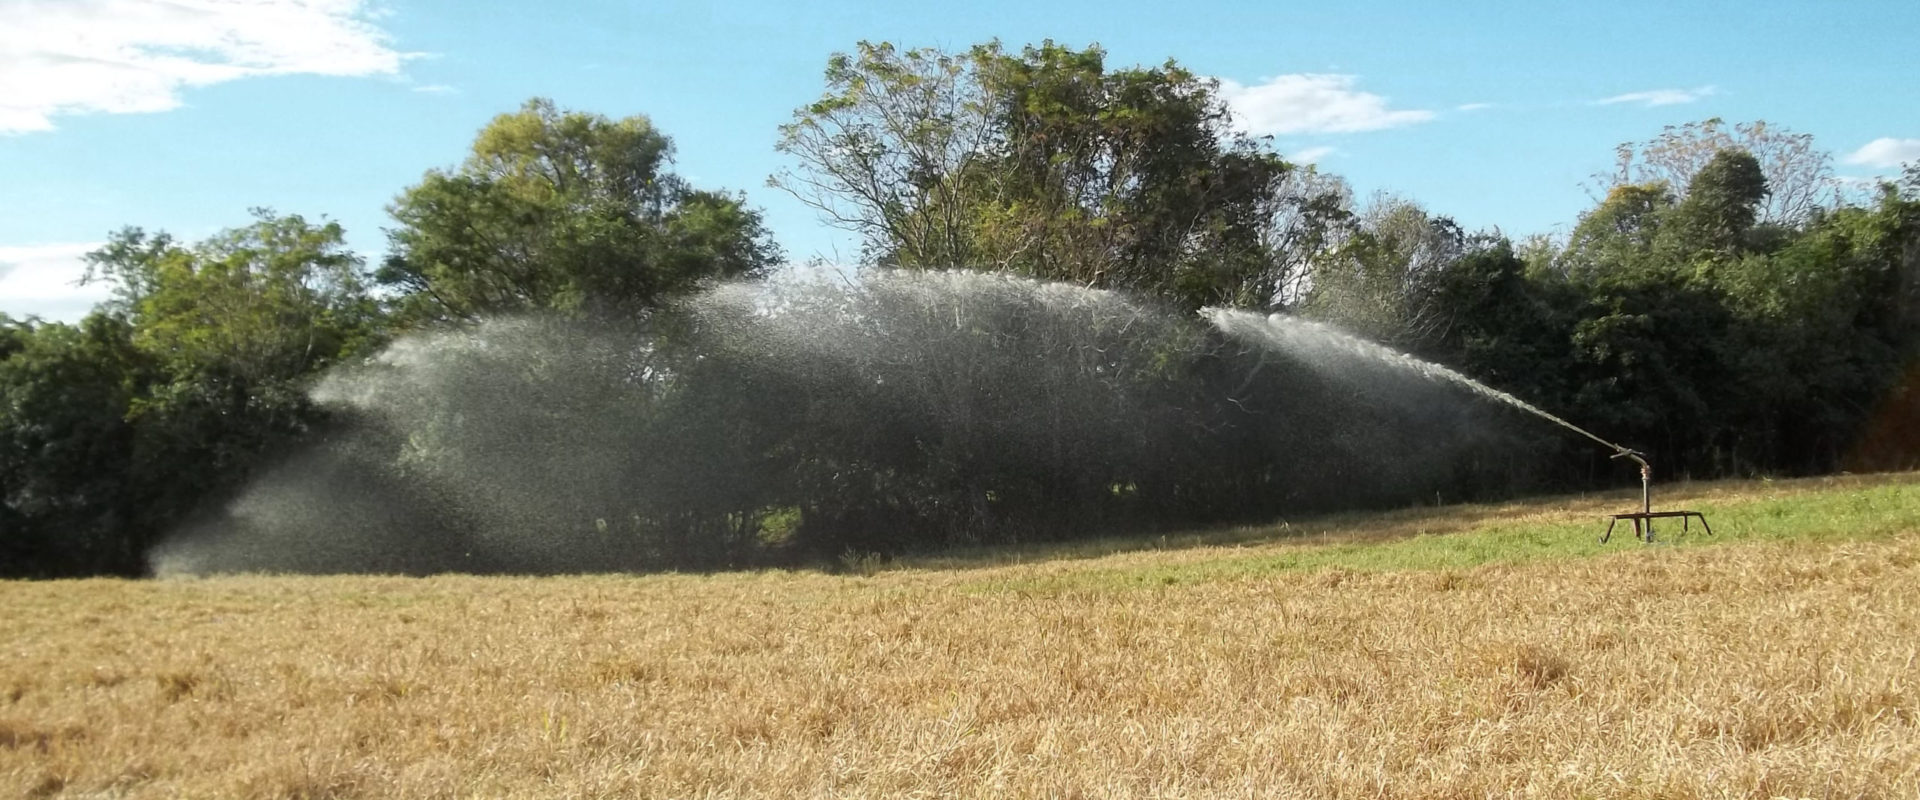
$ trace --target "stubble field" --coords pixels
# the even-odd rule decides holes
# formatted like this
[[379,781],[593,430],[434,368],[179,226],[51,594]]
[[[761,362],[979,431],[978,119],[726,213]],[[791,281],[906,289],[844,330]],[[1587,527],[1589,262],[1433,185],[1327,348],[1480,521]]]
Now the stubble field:
[[1920,475],[1700,485],[1678,490],[1670,503],[1706,510],[1718,536],[1677,536],[1650,548],[1621,535],[1602,548],[1596,514],[1633,504],[1625,495],[1348,516],[1180,538],[968,554],[896,564],[857,561],[854,575],[809,572],[544,578],[237,577],[0,584],[0,796],[55,797],[1752,797],[1914,797],[1920,780]]

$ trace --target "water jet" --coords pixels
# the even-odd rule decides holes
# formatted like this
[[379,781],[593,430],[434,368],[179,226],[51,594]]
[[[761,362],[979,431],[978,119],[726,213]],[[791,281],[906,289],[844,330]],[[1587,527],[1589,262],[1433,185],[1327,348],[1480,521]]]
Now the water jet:
[[1311,364],[1332,365],[1334,356],[1357,357],[1391,367],[1407,370],[1432,380],[1450,382],[1482,396],[1515,407],[1585,437],[1613,451],[1612,459],[1626,458],[1639,465],[1642,487],[1641,510],[1609,515],[1609,527],[1599,540],[1607,543],[1615,524],[1624,520],[1632,522],[1637,540],[1654,542],[1654,519],[1681,518],[1684,530],[1690,529],[1690,521],[1697,518],[1710,535],[1711,530],[1701,512],[1690,510],[1654,511],[1651,507],[1651,467],[1646,454],[1609,441],[1506,392],[1495,389],[1447,367],[1429,362],[1347,333],[1331,326],[1282,314],[1267,315],[1216,307],[1202,310],[1209,320],[1226,334],[1299,354],[1308,354]]

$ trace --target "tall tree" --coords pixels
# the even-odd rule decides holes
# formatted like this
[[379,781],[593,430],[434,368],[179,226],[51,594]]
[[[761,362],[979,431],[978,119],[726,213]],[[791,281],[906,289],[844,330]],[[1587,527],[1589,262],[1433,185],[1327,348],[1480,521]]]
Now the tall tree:
[[1302,303],[1311,287],[1314,268],[1351,239],[1359,221],[1354,206],[1351,188],[1340,176],[1321,172],[1311,164],[1290,170],[1279,189],[1278,208],[1266,233],[1268,250],[1274,258],[1273,281],[1278,290],[1274,306],[1291,307]]
[[343,247],[341,227],[259,211],[253,224],[185,245],[164,234],[124,228],[88,257],[90,279],[111,284],[115,298],[78,326],[0,322],[0,524],[0,552],[13,564],[0,564],[0,573],[141,572],[147,545],[187,516],[237,489],[257,467],[321,420],[304,393],[314,373],[377,346],[382,334],[378,305],[365,288],[362,262]]
[[1770,190],[1758,212],[1757,221],[1765,224],[1798,225],[1808,221],[1817,210],[1836,206],[1841,199],[1841,186],[1834,178],[1832,154],[1815,146],[1812,135],[1797,133],[1761,120],[1729,126],[1719,117],[1678,126],[1668,126],[1657,136],[1644,142],[1620,144],[1616,149],[1616,162],[1612,174],[1599,177],[1608,188],[1634,184],[1662,183],[1675,193],[1686,192],[1696,175],[1725,150],[1747,151],[1756,161]]
[[983,268],[1154,295],[1188,307],[1206,304],[1268,306],[1292,283],[1274,249],[1276,220],[1290,207],[1322,200],[1322,195],[1283,191],[1291,167],[1259,143],[1235,132],[1214,83],[1171,62],[1156,68],[1108,69],[1102,49],[1075,50],[1049,42],[1011,54],[992,42],[959,54],[862,43],[855,55],[837,55],[828,62],[826,94],[783,127],[780,148],[799,164],[771,179],[833,222],[863,236],[867,264],[922,268]]
[[256,209],[256,222],[189,245],[176,245],[167,235],[124,229],[106,247],[88,256],[91,278],[113,282],[132,330],[131,344],[154,363],[154,371],[134,397],[128,415],[136,430],[126,481],[139,515],[126,521],[129,540],[146,542],[192,513],[237,491],[262,463],[312,431],[324,418],[305,392],[323,369],[371,352],[383,342],[385,321],[365,282],[364,261],[344,247],[344,230],[336,223],[312,224],[301,218]]
[[1665,216],[1675,203],[1671,192],[1664,183],[1622,184],[1613,187],[1599,205],[1582,215],[1555,263],[1558,272],[1574,280],[1589,283],[1611,275],[1652,269],[1652,256]]
[[827,62],[825,93],[816,101],[796,111],[793,122],[781,127],[777,149],[797,159],[799,166],[774,175],[769,181],[818,211],[825,221],[861,236],[867,262],[920,266],[955,266],[975,263],[975,253],[969,234],[967,184],[953,178],[965,174],[989,174],[971,168],[1003,145],[994,117],[999,105],[979,78],[980,60],[997,45],[956,55],[928,48],[902,50],[889,43],[862,42],[854,54],[835,53]]
[[599,115],[559,110],[549,99],[533,99],[517,112],[498,116],[479,133],[465,162],[451,170],[434,170],[402,193],[389,210],[400,226],[389,232],[390,252],[375,278],[400,292],[399,309],[409,319],[447,321],[530,311],[569,313],[642,309],[713,280],[757,275],[777,262],[780,254],[756,213],[739,196],[693,189],[669,171],[672,142],[642,115],[615,120]]
[[1159,67],[1108,70],[1101,49],[1074,50],[1048,42],[1015,54],[985,52],[983,81],[999,101],[1006,148],[993,167],[1010,178],[997,201],[982,209],[991,221],[980,226],[998,262],[1031,276],[1156,295],[1182,305],[1268,306],[1281,289],[1265,235],[1278,211],[1289,164],[1231,128],[1231,115],[1213,83],[1170,61]]
[[95,313],[78,325],[11,320],[0,314],[0,577],[138,572],[143,541],[126,533],[138,511],[128,484],[128,465],[133,459],[135,432],[127,413],[150,370],[150,362],[132,346],[132,327],[122,318]]
[[1300,306],[1304,312],[1330,320],[1348,330],[1383,342],[1410,343],[1428,335],[1430,327],[1440,322],[1437,309],[1419,289],[1425,276],[1464,256],[1469,238],[1450,218],[1432,216],[1416,202],[1380,193],[1356,216],[1342,240],[1314,261],[1309,275],[1310,285]]
[[110,283],[115,298],[108,308],[128,318],[135,326],[136,342],[178,376],[219,374],[258,387],[313,373],[347,356],[368,351],[381,331],[379,308],[367,290],[364,261],[344,247],[344,230],[334,221],[315,225],[296,215],[279,217],[267,209],[256,209],[254,224],[222,232],[191,246],[178,245],[169,235],[128,228],[115,233],[106,245],[87,256],[89,280]]
[[1692,177],[1683,200],[1669,212],[1672,220],[1666,234],[1674,239],[1673,248],[1681,258],[1704,254],[1710,257],[1730,258],[1743,248],[1769,192],[1768,183],[1757,160],[1745,150],[1722,150],[1716,154]]

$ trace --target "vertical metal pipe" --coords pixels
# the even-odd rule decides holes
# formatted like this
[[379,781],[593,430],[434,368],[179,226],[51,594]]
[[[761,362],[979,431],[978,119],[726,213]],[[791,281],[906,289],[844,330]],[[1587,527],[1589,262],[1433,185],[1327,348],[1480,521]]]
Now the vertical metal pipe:
[[[1640,518],[1636,520],[1636,532],[1643,541],[1651,542],[1653,535],[1653,519],[1651,515],[1651,465],[1638,452],[1619,446],[1613,458],[1628,458],[1639,465],[1642,479],[1642,510]],[[1641,524],[1645,526],[1643,532]]]
[[1650,493],[1651,475],[1651,466],[1643,461],[1640,471],[1643,485],[1643,513],[1651,513]]

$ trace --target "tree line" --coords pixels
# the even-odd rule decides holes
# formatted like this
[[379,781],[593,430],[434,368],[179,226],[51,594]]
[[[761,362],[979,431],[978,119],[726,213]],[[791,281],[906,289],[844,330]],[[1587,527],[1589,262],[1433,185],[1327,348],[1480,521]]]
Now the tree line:
[[[1185,313],[1208,307],[1300,314],[1452,367],[1655,456],[1664,473],[1704,477],[1911,468],[1920,454],[1920,388],[1910,370],[1920,349],[1920,168],[1875,187],[1849,187],[1810,138],[1775,125],[1705,120],[1624,145],[1569,234],[1512,239],[1498,231],[1469,231],[1405,198],[1357,198],[1338,177],[1286,161],[1265,141],[1237,133],[1216,84],[1177,65],[1110,67],[1102,50],[1046,43],[1011,51],[994,42],[957,52],[867,44],[828,60],[824,91],[778,132],[792,166],[769,180],[858,237],[869,276],[964,269],[1110,291],[1144,306]],[[807,402],[840,390],[814,376],[766,385],[754,396],[707,391],[698,376],[739,368],[686,303],[721,283],[768,276],[785,257],[742,194],[695,188],[671,171],[672,141],[643,117],[612,119],[535,100],[488,123],[461,164],[428,172],[393,201],[387,253],[374,265],[346,249],[339,225],[258,209],[249,223],[195,243],[128,227],[87,257],[90,279],[112,286],[113,297],[76,325],[0,317],[0,575],[143,574],[148,551],[179,526],[231,501],[266,470],[340,427],[339,415],[312,399],[321,376],[362,365],[398,339],[480,330],[496,319],[542,319],[566,332],[644,325],[657,350],[623,379],[650,387],[648,443],[738,450],[723,470],[647,477],[738,489],[663,497],[632,518],[662,545],[612,562],[631,569],[723,565],[765,559],[1253,518],[1296,510],[1315,471],[1245,449],[1233,421],[1209,409],[1191,423],[1219,434],[1207,452],[1143,438],[1121,451],[1070,447],[1089,439],[1055,436],[1049,456],[996,462],[992,430],[874,423],[899,409]],[[1061,372],[1060,392],[1124,366],[1132,385],[1188,409],[1181,382],[1246,390],[1261,366],[1169,357],[1192,332],[1165,331],[1153,347]],[[1523,476],[1486,468],[1456,484],[1467,497],[1594,485],[1612,476],[1604,455],[1544,433],[1522,443],[1541,466]],[[1097,330],[1051,351],[1071,359],[1108,350]],[[964,364],[930,398],[967,398]],[[610,512],[551,523],[604,534]],[[1295,379],[1270,386],[1276,394],[1329,393],[1327,386]],[[577,408],[547,412],[539,424],[563,437]],[[1327,406],[1286,399],[1266,413],[1316,413]],[[868,365],[838,384],[901,378]],[[743,426],[728,412],[751,405],[766,425]],[[1359,494],[1354,502],[1409,502],[1410,494]],[[1020,329],[1062,341],[1069,334],[1027,321]],[[572,354],[530,375],[567,375]],[[1091,478],[1066,464],[1103,462]]]

